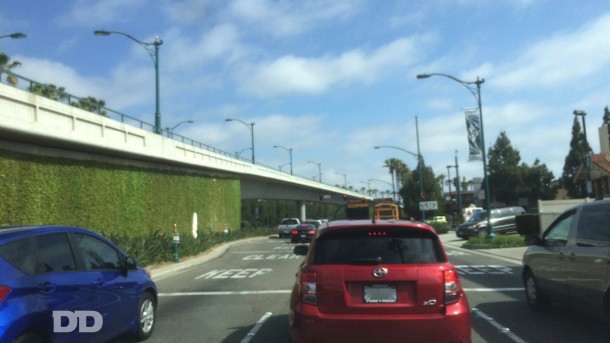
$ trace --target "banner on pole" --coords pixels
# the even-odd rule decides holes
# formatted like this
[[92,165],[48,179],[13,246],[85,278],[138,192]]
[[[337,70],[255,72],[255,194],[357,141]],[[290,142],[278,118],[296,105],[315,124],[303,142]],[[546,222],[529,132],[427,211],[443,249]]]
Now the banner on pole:
[[480,117],[478,107],[473,109],[464,109],[468,139],[469,147],[469,157],[468,161],[482,161],[481,134],[481,128]]

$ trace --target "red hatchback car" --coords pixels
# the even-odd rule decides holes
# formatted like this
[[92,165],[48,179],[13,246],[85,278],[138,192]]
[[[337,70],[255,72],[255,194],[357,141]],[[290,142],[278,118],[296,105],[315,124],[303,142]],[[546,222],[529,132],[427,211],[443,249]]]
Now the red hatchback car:
[[295,343],[310,342],[471,342],[470,308],[456,269],[448,260],[439,238],[434,229],[423,223],[398,220],[357,220],[353,221],[333,221],[321,226],[310,246],[303,245],[295,247],[294,254],[306,256],[298,271],[291,297],[289,320],[291,341]]

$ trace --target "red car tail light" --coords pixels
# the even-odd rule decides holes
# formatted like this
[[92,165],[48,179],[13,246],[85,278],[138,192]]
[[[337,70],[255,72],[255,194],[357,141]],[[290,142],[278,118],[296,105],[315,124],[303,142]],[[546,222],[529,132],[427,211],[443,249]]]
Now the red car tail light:
[[0,302],[1,304],[11,291],[11,288],[4,286],[0,286]]
[[444,273],[445,294],[444,299],[445,305],[451,304],[457,302],[460,297],[462,292],[459,277],[455,270],[445,270]]
[[292,230],[291,234],[292,232],[292,235],[298,235],[298,231],[296,230]]
[[302,271],[300,277],[300,292],[303,302],[316,305],[317,303],[317,276],[316,272]]
[[315,234],[315,230],[309,230],[308,233],[310,235],[314,235]]

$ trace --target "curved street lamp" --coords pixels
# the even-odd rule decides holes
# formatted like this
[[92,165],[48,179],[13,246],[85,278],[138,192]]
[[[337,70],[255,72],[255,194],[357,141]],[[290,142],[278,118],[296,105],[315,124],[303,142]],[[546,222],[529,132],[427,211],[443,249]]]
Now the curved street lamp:
[[347,189],[347,174],[345,173],[341,173],[337,172],[334,174],[339,175],[343,175],[344,179],[344,188]]
[[166,127],[166,130],[168,134],[168,137],[172,135],[173,135],[173,131],[179,126],[186,123],[190,123],[191,124],[195,122],[191,120],[184,120],[186,121],[182,121],[170,128],[171,127]]
[[248,123],[243,121],[239,119],[229,118],[225,119],[226,122],[234,121],[237,121],[245,125],[250,129],[251,135],[251,141],[252,159],[252,163],[255,164],[255,158],[254,139],[254,127],[255,123],[254,122]]
[[584,164],[586,168],[587,172],[586,191],[588,197],[591,197],[593,186],[592,188],[591,169],[591,149],[588,142],[587,137],[586,125],[585,118],[587,114],[585,110],[574,110],[573,113],[576,116],[581,116],[583,128],[585,144],[585,149]]
[[[293,175],[293,167],[292,150],[294,149],[290,148],[287,148],[283,146],[279,145],[275,145],[272,147],[277,148],[281,148],[287,151],[288,151],[290,159],[290,163],[289,161],[290,167],[290,174]],[[280,170],[281,172],[281,169]]]
[[321,166],[321,162],[308,161],[307,163],[311,163],[316,164],[318,165],[319,177],[319,182],[322,183],[322,179]]
[[464,81],[447,74],[439,73],[430,73],[428,74],[418,74],[416,79],[425,79],[434,76],[442,76],[453,80],[461,84],[471,92],[475,98],[477,102],[479,112],[480,130],[481,133],[480,138],[480,144],[483,163],[483,167],[485,184],[485,196],[487,211],[487,237],[496,237],[491,227],[490,218],[491,210],[489,192],[489,178],[487,174],[487,167],[483,120],[481,97],[481,86],[485,81],[484,79],[479,77],[474,81]]
[[161,122],[159,88],[159,46],[163,44],[163,41],[156,35],[154,42],[144,42],[126,33],[115,31],[97,30],[93,33],[98,36],[107,36],[112,34],[116,34],[124,36],[134,41],[144,47],[145,49],[150,55],[153,61],[155,70],[155,121],[154,132],[158,134],[162,134]]
[[394,185],[393,184],[379,179],[372,178],[367,180],[369,184],[369,190],[370,188],[370,183],[371,181],[375,181],[383,183],[391,187],[392,187],[392,200],[395,201],[396,201],[395,197],[396,193],[394,189]]
[[[377,149],[384,148],[388,148],[400,150],[409,154],[417,158],[418,160],[418,174],[420,190],[420,200],[424,193],[423,178],[422,170],[423,168],[423,159],[420,153],[416,154],[412,152],[402,148],[394,146],[376,146],[373,148]],[[422,215],[422,220],[425,220],[425,211],[421,211]]]
[[13,33],[4,35],[0,35],[0,39],[5,38],[22,39],[27,37],[26,34],[20,32],[17,32]]

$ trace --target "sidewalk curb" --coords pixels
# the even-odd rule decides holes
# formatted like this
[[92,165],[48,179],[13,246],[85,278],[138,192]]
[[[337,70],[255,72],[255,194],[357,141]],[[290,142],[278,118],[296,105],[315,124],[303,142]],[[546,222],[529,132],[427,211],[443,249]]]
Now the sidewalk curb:
[[150,274],[153,281],[157,282],[171,276],[190,268],[220,257],[227,253],[232,246],[245,242],[253,241],[255,240],[268,239],[268,236],[262,236],[258,237],[251,237],[219,244],[205,251],[193,256],[189,256],[178,262],[166,262],[159,264],[155,264],[144,267]]

